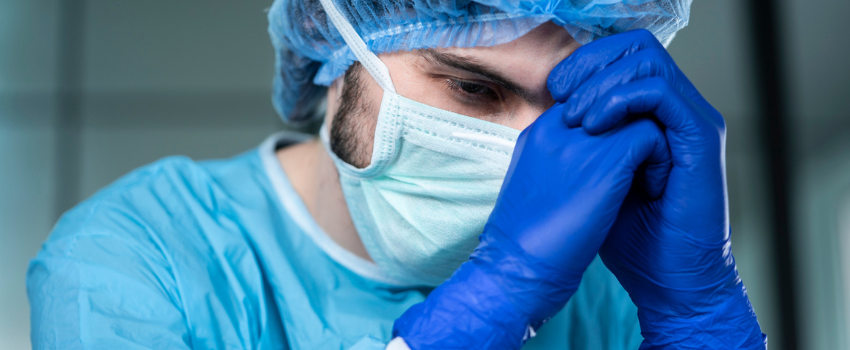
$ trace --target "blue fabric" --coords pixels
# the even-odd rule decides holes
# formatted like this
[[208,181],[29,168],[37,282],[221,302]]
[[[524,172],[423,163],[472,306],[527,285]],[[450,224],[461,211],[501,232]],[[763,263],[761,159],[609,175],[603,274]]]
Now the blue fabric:
[[[691,0],[460,0],[445,1],[424,0],[332,0],[373,52],[382,53],[425,48],[492,46],[512,41],[542,23],[550,20],[565,27],[580,43],[585,44],[595,39],[637,28],[648,29],[666,44],[670,42],[677,31],[687,25]],[[285,121],[292,123],[304,122],[322,115],[315,112],[324,94],[323,85],[328,85],[345,71],[356,59],[324,12],[318,0],[275,0],[268,14],[270,36],[276,52],[276,73],[274,79],[274,105]]]
[[[380,349],[389,341],[392,324],[408,307],[425,299],[423,291],[399,288],[366,276],[370,268],[350,259],[320,231],[277,165],[271,171],[262,159],[275,161],[272,148],[259,149],[225,160],[197,162],[181,157],[168,158],[130,173],[64,215],[29,268],[27,284],[31,307],[32,337],[34,349],[351,349]],[[573,301],[528,348],[533,349],[592,349],[634,349],[640,342],[635,308],[614,278],[597,260],[588,271]]]

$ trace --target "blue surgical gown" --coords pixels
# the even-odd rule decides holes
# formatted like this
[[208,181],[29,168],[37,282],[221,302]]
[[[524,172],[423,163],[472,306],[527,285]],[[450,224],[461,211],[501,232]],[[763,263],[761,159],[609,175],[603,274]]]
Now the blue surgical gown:
[[[182,157],[167,158],[128,174],[65,214],[28,268],[27,287],[31,305],[32,341],[35,349],[381,349],[390,339],[393,321],[410,306],[423,300],[427,291],[401,287],[380,279],[377,266],[341,248],[317,225],[287,179],[274,154],[277,148],[307,139],[307,134],[281,133],[268,138],[259,148],[230,159],[198,162]],[[641,340],[634,304],[597,257],[584,276],[580,287],[565,309],[543,327],[525,349],[637,349]]]

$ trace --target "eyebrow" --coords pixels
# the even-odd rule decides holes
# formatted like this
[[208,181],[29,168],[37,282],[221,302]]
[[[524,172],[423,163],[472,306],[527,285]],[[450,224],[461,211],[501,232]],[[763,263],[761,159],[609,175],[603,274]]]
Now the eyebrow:
[[460,70],[480,76],[499,85],[518,96],[532,105],[542,104],[534,98],[532,93],[517,83],[489,67],[483,65],[473,58],[456,55],[449,53],[442,53],[432,49],[422,49],[420,51],[422,56],[430,62]]

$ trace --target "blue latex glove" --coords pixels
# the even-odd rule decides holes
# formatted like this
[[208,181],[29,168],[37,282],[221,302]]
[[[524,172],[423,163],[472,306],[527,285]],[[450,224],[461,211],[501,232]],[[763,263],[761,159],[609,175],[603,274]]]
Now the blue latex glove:
[[584,130],[567,128],[561,121],[563,106],[557,104],[521,133],[497,203],[480,238],[480,243],[468,262],[464,263],[451,278],[434,290],[425,301],[410,308],[394,324],[393,337],[401,336],[412,349],[518,349],[537,327],[561,310],[578,287],[582,274],[597,253],[616,217],[619,208],[627,194],[637,170],[645,180],[647,191],[659,195],[670,167],[668,148],[661,130],[650,120],[636,121],[622,128],[595,136],[588,135]]
[[571,127],[579,127],[592,135],[608,132],[634,116],[652,114],[664,126],[673,164],[663,195],[658,199],[650,199],[640,191],[632,191],[626,199],[606,242],[599,253],[607,267],[613,272],[636,304],[644,341],[642,349],[766,349],[766,337],[761,331],[737,270],[731,250],[725,175],[725,125],[722,116],[702,97],[679,69],[662,45],[648,31],[638,30],[601,39],[582,47],[562,62],[550,73],[548,87],[555,100],[565,103],[563,119]]

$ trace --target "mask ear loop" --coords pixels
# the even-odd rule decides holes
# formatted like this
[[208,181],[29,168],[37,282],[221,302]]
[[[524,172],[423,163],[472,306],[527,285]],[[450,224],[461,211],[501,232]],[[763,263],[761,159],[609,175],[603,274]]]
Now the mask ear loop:
[[382,88],[386,91],[396,93],[387,67],[374,53],[369,50],[366,44],[358,34],[350,23],[340,12],[332,0],[320,0],[321,3],[326,13],[342,36],[344,40],[354,55]]

